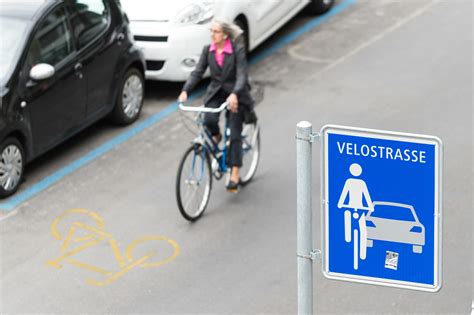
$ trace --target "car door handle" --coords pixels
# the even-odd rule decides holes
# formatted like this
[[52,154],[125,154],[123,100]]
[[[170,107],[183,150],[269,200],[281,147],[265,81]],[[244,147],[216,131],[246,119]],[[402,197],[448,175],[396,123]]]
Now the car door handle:
[[83,74],[82,71],[83,67],[82,63],[77,63],[74,67],[75,74],[80,78],[78,79],[82,79],[83,78]]

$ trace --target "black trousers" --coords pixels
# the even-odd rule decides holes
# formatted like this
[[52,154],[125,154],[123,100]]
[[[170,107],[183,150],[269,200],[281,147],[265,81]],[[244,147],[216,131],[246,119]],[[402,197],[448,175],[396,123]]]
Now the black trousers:
[[[244,109],[239,106],[239,110],[235,113],[227,111],[227,120],[230,131],[230,145],[228,155],[229,153],[229,166],[242,167],[242,140],[241,136],[244,119],[243,111]],[[219,123],[220,113],[206,113],[204,119],[204,123],[206,127],[213,136],[218,135],[220,132]],[[218,108],[223,103],[224,103],[229,95],[220,89],[205,106],[213,108]]]

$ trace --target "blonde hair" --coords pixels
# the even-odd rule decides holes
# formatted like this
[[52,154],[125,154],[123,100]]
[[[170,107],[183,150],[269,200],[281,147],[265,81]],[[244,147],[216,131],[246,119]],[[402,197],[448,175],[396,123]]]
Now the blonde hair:
[[232,41],[234,41],[240,37],[242,35],[243,31],[239,26],[234,23],[231,22],[224,18],[220,17],[213,19],[212,23],[215,23],[219,25],[222,29],[224,34],[231,38]]

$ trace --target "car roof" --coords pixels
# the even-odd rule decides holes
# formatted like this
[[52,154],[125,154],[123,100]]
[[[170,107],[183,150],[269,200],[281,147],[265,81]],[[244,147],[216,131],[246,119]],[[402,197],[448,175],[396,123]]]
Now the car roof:
[[48,8],[59,1],[55,0],[0,0],[0,16],[17,18],[21,19],[32,20],[36,16]]

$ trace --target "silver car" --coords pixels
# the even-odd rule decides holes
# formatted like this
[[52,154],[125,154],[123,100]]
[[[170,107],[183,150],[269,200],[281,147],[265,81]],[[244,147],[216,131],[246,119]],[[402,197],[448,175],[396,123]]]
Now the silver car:
[[425,227],[420,223],[413,206],[405,204],[391,202],[373,201],[374,211],[368,213],[366,218],[367,236],[367,247],[373,247],[373,240],[377,240],[410,244],[412,244],[414,253],[422,253],[423,246],[425,245]]

